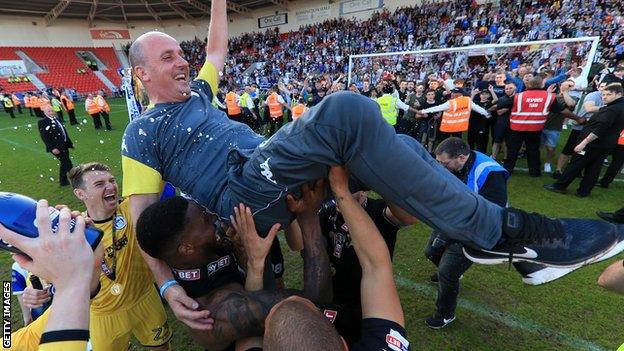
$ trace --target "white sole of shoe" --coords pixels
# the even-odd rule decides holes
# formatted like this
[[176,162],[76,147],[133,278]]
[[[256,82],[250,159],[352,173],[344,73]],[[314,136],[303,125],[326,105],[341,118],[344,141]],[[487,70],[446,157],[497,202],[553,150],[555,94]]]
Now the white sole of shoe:
[[[522,278],[523,282],[529,285],[539,285],[553,281],[564,276],[579,268],[563,268],[548,267],[532,273]],[[608,259],[624,251],[624,240],[617,244],[617,245],[600,257],[597,257],[595,261],[586,264],[590,264],[600,262]]]
[[[539,264],[549,267],[558,268],[569,268],[574,269],[597,262],[617,247],[617,246],[622,245],[622,249],[620,251],[624,250],[624,241],[620,242],[616,242],[600,254],[583,261],[571,264],[565,265],[550,264],[534,259],[519,257],[513,257],[511,262],[527,262]],[[471,256],[464,248],[463,252],[466,258],[475,263],[486,265],[493,265],[509,263],[509,258],[507,257],[488,258],[488,259]]]
[[437,330],[441,329],[447,326],[453,322],[456,318],[457,317],[453,317],[450,321],[443,325],[438,327],[432,326],[430,325],[425,322],[425,323],[428,327],[432,329]]

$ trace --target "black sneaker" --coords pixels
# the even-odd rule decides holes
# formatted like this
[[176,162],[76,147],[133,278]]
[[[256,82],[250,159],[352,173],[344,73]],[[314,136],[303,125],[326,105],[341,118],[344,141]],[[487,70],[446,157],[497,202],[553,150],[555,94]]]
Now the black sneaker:
[[446,326],[452,322],[456,319],[455,315],[451,316],[447,318],[441,315],[436,312],[434,315],[426,319],[426,323],[429,328],[436,329],[440,329]]
[[439,282],[438,274],[436,273],[435,273],[430,276],[430,283],[438,284]]
[[559,179],[561,177],[562,173],[560,171],[556,170],[556,171],[552,173],[552,178],[555,179]]
[[[552,219],[536,213],[528,213],[518,209],[508,208],[505,212],[502,240],[490,250],[464,247],[464,253],[467,258],[474,262],[482,264],[499,264],[509,262],[531,262],[553,267],[574,268],[593,263],[618,244],[619,232],[615,225],[602,221],[586,219]],[[624,230],[624,226],[619,229]]]
[[545,189],[549,191],[558,193],[563,194],[565,194],[567,190],[558,188],[555,184],[547,184],[543,186],[544,188]]

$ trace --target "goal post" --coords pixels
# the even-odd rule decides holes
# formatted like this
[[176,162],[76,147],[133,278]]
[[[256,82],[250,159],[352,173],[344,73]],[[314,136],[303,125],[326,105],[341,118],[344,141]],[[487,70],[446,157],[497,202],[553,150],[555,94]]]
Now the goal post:
[[419,63],[419,70],[448,71],[455,73],[459,69],[470,75],[481,67],[486,70],[489,63],[482,62],[490,57],[495,60],[516,58],[523,62],[530,61],[535,70],[544,62],[577,62],[582,68],[582,76],[588,77],[595,58],[600,38],[594,35],[593,37],[586,37],[546,40],[495,44],[485,44],[466,46],[410,51],[376,53],[353,55],[349,56],[348,75],[348,84],[354,82],[358,83],[367,77],[375,84],[373,70],[377,67],[376,71],[395,71],[397,67],[408,67],[416,61]]

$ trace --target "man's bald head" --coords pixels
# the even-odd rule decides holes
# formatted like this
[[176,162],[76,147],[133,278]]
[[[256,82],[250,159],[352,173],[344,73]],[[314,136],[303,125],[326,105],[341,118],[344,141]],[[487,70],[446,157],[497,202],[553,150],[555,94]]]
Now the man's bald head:
[[139,36],[131,45],[129,49],[129,59],[131,67],[135,68],[133,67],[140,65],[144,65],[146,62],[145,51],[144,53],[145,48],[150,46],[149,43],[155,39],[164,38],[169,38],[175,41],[175,39],[167,34],[161,32],[155,31],[150,31]]

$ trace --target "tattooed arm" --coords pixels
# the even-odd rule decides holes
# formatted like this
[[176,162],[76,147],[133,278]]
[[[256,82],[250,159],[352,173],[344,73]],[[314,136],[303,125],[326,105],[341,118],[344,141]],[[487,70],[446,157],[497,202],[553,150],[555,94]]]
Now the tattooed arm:
[[295,293],[295,291],[271,291],[263,290],[250,292],[244,290],[240,284],[234,283],[222,287],[211,293],[198,299],[203,308],[210,310],[214,321],[214,329],[207,331],[190,330],[195,340],[201,347],[211,351],[218,351],[227,348],[232,342],[253,336],[263,336],[265,318],[273,306],[283,299]]
[[289,210],[297,215],[297,220],[301,229],[303,241],[304,273],[304,296],[316,304],[321,306],[330,303],[333,299],[333,295],[329,257],[326,250],[326,242],[322,235],[318,213],[321,203],[326,199],[326,184],[324,180],[319,180],[312,186],[305,184],[302,187],[302,195],[300,199],[295,199],[292,195],[288,195],[287,200]]

